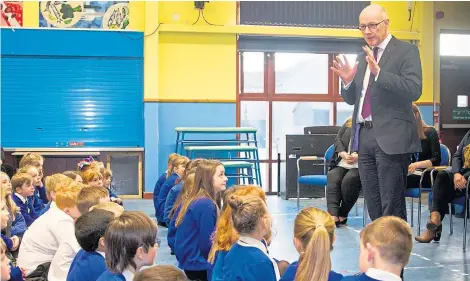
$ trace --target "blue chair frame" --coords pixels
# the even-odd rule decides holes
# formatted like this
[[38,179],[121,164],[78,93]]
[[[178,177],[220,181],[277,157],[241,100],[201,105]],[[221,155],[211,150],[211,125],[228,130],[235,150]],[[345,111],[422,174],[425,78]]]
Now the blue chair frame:
[[[297,159],[297,209],[300,210],[300,184],[307,184],[315,186],[325,186],[325,200],[326,196],[327,176],[328,164],[331,160],[334,154],[334,145],[331,145],[327,150],[324,155],[324,157],[310,156],[302,156]],[[314,161],[317,160],[323,160],[324,164],[324,173],[321,175],[310,175],[300,176],[300,161]]]
[[[420,235],[421,217],[421,197],[423,192],[430,193],[432,189],[429,187],[423,187],[423,180],[425,175],[429,173],[431,178],[431,183],[433,183],[433,178],[434,171],[436,171],[435,167],[430,167],[425,169],[422,174],[419,182],[419,186],[416,188],[410,188],[405,190],[405,197],[411,198],[411,226],[414,227],[414,203],[413,199],[418,197],[418,228],[417,232],[418,236]],[[441,157],[441,161],[440,166],[450,166],[451,158],[450,150],[444,144],[440,144]]]

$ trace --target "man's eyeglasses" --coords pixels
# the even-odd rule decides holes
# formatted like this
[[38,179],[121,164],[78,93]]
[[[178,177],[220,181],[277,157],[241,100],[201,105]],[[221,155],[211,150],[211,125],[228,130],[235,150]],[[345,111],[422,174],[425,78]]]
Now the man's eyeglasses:
[[389,19],[385,19],[383,20],[378,23],[370,23],[366,25],[362,24],[363,25],[359,25],[359,30],[364,31],[367,29],[365,28],[369,28],[369,30],[376,30],[379,24],[383,23],[385,21]]

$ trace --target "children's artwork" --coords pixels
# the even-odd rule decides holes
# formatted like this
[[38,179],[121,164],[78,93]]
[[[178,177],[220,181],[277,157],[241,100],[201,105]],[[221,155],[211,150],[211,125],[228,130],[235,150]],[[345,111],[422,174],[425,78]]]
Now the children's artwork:
[[1,26],[6,27],[22,27],[23,25],[23,5],[22,1],[0,1],[1,11]]
[[126,29],[129,24],[129,1],[40,1],[40,27],[73,28],[109,29]]

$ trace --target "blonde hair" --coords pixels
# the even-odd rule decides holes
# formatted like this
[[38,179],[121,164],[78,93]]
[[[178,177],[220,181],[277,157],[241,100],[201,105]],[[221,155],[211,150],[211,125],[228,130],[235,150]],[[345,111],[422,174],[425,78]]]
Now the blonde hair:
[[56,204],[59,209],[63,210],[66,208],[71,208],[77,205],[77,198],[79,193],[83,186],[83,184],[76,182],[72,182],[71,184],[67,185],[61,183],[56,186]]
[[258,197],[252,196],[239,196],[231,195],[228,199],[227,203],[231,207],[232,211],[232,216],[233,226],[240,235],[253,233],[256,229],[259,220],[264,217],[267,213],[266,205],[262,199]]
[[175,159],[180,156],[180,155],[176,153],[172,153],[168,156],[168,160],[167,164],[168,168],[166,175],[167,178],[171,175],[173,171],[171,170],[173,170],[172,163],[174,160]]
[[35,169],[38,171],[39,174],[39,168],[37,166],[31,165],[26,165],[22,167],[18,170],[18,173],[28,173],[30,169],[34,168]]
[[[2,184],[0,191],[0,198],[4,200],[9,212],[13,219],[15,216],[15,214],[20,212],[20,208],[18,208],[16,204],[13,200],[12,197],[13,189],[8,193],[7,187],[3,185]],[[3,176],[7,177],[9,181],[11,181],[10,180],[9,176],[5,173],[4,172],[0,172],[0,175]]]
[[106,187],[96,187],[86,186],[82,188],[77,196],[77,204],[76,202],[77,207],[82,215],[88,212],[92,206],[99,204],[100,200],[101,199],[109,196],[109,193]]
[[327,281],[331,267],[331,263],[330,252],[332,249],[335,225],[333,220],[327,212],[314,207],[306,207],[296,217],[294,225],[294,237],[298,239],[302,244],[303,251],[300,256],[298,268],[295,279],[297,281]]
[[179,166],[182,165],[186,166],[186,165],[189,161],[189,159],[187,157],[183,156],[176,156],[172,161],[170,167],[167,172],[167,177],[174,173],[174,169]]
[[111,170],[107,168],[102,168],[101,167],[100,172],[103,178],[107,179],[112,177],[113,175],[112,170]]
[[412,104],[412,108],[414,115],[414,116],[416,123],[418,134],[421,140],[426,139],[425,130],[430,127],[423,121],[422,116],[418,106],[414,103]]
[[390,216],[385,216],[374,221],[365,227],[360,234],[362,246],[366,246],[368,244],[378,248],[381,258],[390,263],[404,267],[404,266],[408,264],[413,246],[413,238],[411,229],[407,222],[398,217]]
[[102,176],[100,172],[96,170],[92,169],[90,169],[81,173],[81,176],[84,184],[87,184],[92,181],[97,177],[100,180],[102,180]]
[[463,150],[463,155],[464,163],[463,168],[467,168],[466,169],[470,168],[470,144],[466,146]]
[[[232,213],[232,209],[227,203],[230,196],[252,196],[261,198],[266,203],[266,197],[264,191],[258,186],[253,185],[249,185],[245,186],[239,185],[226,190],[223,195],[223,207],[222,212],[217,222],[213,243],[211,250],[208,257],[208,261],[211,263],[215,263],[215,256],[218,251],[229,251],[234,243],[239,239],[239,235],[233,226]],[[268,241],[270,237],[266,237]]]
[[[176,200],[171,211],[170,210],[169,218],[172,219],[174,215],[175,215],[178,208],[182,203],[183,202],[187,200],[188,196],[192,193],[192,189],[194,189],[194,176],[195,178],[194,171],[193,172],[186,175],[185,178],[181,191]],[[183,218],[178,215],[178,216],[175,222],[175,225],[179,226]]]
[[19,163],[19,168],[22,168],[28,165],[37,167],[40,166],[41,161],[44,161],[44,158],[40,154],[32,152],[27,152],[26,155],[25,153]]
[[186,194],[186,198],[181,200],[181,208],[175,223],[177,227],[181,224],[186,214],[188,207],[198,198],[205,196],[209,197],[217,206],[216,202],[215,193],[213,185],[213,176],[215,173],[217,167],[222,165],[221,161],[213,160],[204,160],[197,166],[194,177],[194,183],[193,188],[189,188],[189,190]]
[[46,177],[45,180],[46,195],[47,195],[49,200],[51,200],[50,195],[52,192],[56,192],[56,186],[59,184],[67,185],[72,184],[73,180],[65,175],[57,173]]
[[134,277],[133,281],[187,281],[185,274],[180,270],[170,265],[156,265],[158,266],[153,266],[140,271]]
[[112,202],[105,202],[107,203],[103,203],[96,205],[92,206],[90,209],[90,211],[97,209],[104,210],[108,211],[113,213],[115,217],[119,217],[124,211],[124,208],[120,205],[116,203]]
[[22,188],[23,184],[28,183],[32,183],[33,180],[31,176],[27,173],[21,173],[21,172],[14,175],[11,180],[12,190],[12,192],[16,192],[17,190],[17,188]]

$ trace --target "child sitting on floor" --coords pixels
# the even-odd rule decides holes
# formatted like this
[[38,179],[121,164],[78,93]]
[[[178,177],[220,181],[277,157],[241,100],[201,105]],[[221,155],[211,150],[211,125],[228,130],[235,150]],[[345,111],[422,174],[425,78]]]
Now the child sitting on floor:
[[410,257],[413,245],[413,239],[411,229],[407,222],[397,217],[389,216],[379,218],[368,225],[361,231],[360,238],[360,270],[363,274],[355,276],[349,276],[342,279],[345,281],[390,281],[401,280],[400,275],[405,266],[407,265]]

